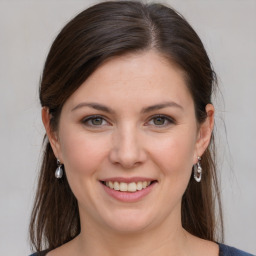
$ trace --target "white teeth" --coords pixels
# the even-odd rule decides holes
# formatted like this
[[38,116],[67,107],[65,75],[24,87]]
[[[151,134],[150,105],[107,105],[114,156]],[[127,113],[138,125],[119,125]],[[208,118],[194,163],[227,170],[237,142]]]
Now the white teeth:
[[135,182],[131,183],[129,183],[128,186],[128,191],[131,192],[135,192],[137,190],[137,186]]
[[114,190],[119,190],[119,182],[114,182]]
[[138,182],[137,185],[137,190],[142,190],[143,186],[142,187],[142,182]]
[[114,187],[114,186],[113,182],[109,181],[108,183],[110,184],[108,186],[113,189]]
[[126,183],[121,182],[119,188],[120,191],[127,191],[128,184]]
[[109,181],[105,182],[105,185],[110,188],[116,190],[124,192],[135,192],[144,189],[152,183],[149,181],[140,181],[136,183],[134,182],[129,183],[121,182],[120,183],[116,181]]

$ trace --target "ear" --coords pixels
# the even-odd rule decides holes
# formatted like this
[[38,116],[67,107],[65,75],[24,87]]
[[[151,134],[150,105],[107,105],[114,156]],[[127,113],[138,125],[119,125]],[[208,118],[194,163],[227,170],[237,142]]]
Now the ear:
[[55,157],[58,158],[62,163],[61,155],[60,146],[57,134],[57,132],[52,130],[51,125],[50,127],[51,113],[50,115],[49,110],[47,107],[43,107],[41,112],[42,116],[42,121],[44,125],[46,132],[48,138],[54,153]]
[[197,158],[202,156],[204,152],[207,148],[210,142],[213,129],[214,125],[214,112],[215,114],[214,106],[211,104],[207,104],[206,108],[205,108],[207,115],[206,119],[205,120],[201,125],[200,123],[196,145],[196,148],[194,158],[194,163],[198,162]]

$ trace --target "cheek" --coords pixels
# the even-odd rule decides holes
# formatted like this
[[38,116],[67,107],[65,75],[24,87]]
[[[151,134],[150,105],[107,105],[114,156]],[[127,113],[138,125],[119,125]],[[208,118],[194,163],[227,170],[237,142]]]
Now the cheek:
[[193,163],[193,159],[195,146],[195,140],[191,136],[187,136],[186,137],[184,133],[183,136],[169,136],[169,138],[165,138],[163,142],[158,144],[158,146],[154,148],[154,152],[152,154],[155,163],[160,169],[160,182],[162,185],[161,196],[163,201],[165,205],[169,205],[169,210],[180,203],[183,195],[188,185],[191,175]]
[[71,174],[80,177],[90,175],[96,171],[98,166],[102,162],[102,158],[104,158],[106,150],[103,146],[107,144],[102,142],[102,140],[97,139],[92,136],[86,136],[85,132],[80,132],[74,133],[76,132],[69,133],[67,132],[64,138],[61,142],[61,150],[64,164],[67,175]]
[[153,151],[151,151],[152,159],[157,162],[158,166],[160,165],[162,170],[165,175],[175,175],[179,176],[184,175],[187,177],[190,173],[193,165],[193,161],[195,148],[195,138],[191,136],[192,135],[188,132],[182,132],[170,134],[164,138],[160,138],[162,139],[157,141],[152,141],[152,147],[151,147]]

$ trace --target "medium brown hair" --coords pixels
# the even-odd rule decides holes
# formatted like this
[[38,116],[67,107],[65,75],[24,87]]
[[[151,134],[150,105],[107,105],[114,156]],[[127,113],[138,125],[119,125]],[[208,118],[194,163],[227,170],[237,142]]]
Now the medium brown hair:
[[[145,4],[135,1],[108,1],[93,6],[80,13],[65,26],[54,41],[46,60],[42,76],[40,90],[40,97],[41,105],[48,108],[51,115],[51,129],[55,132],[58,128],[58,123],[63,104],[78,88],[102,63],[110,58],[132,52],[136,53],[153,49],[168,59],[172,63],[176,65],[185,73],[187,85],[194,101],[196,118],[199,124],[205,120],[206,116],[205,106],[212,101],[212,94],[216,85],[216,77],[207,54],[201,41],[196,33],[183,17],[171,8],[158,4]],[[44,141],[44,153],[35,201],[30,224],[30,233],[31,243],[35,250],[39,251],[44,248],[53,249],[71,240],[80,233],[80,222],[77,201],[70,188],[66,176],[59,180],[55,178],[56,159],[46,135]],[[196,183],[191,174],[191,178],[182,199],[182,224],[185,229],[196,236],[213,241],[222,241],[223,229],[220,197],[216,173],[214,140],[212,136],[210,145],[202,157],[203,174],[201,183]],[[217,235],[218,222],[220,236]]]

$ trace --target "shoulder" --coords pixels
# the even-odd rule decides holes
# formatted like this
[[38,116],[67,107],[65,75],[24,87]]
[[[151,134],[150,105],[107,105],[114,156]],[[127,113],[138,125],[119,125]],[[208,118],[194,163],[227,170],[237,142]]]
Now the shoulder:
[[49,250],[44,250],[46,251],[37,252],[30,255],[28,256],[46,256],[47,252],[49,252]]
[[233,247],[228,246],[223,244],[219,244],[219,256],[253,256],[253,255],[246,252],[240,250]]

